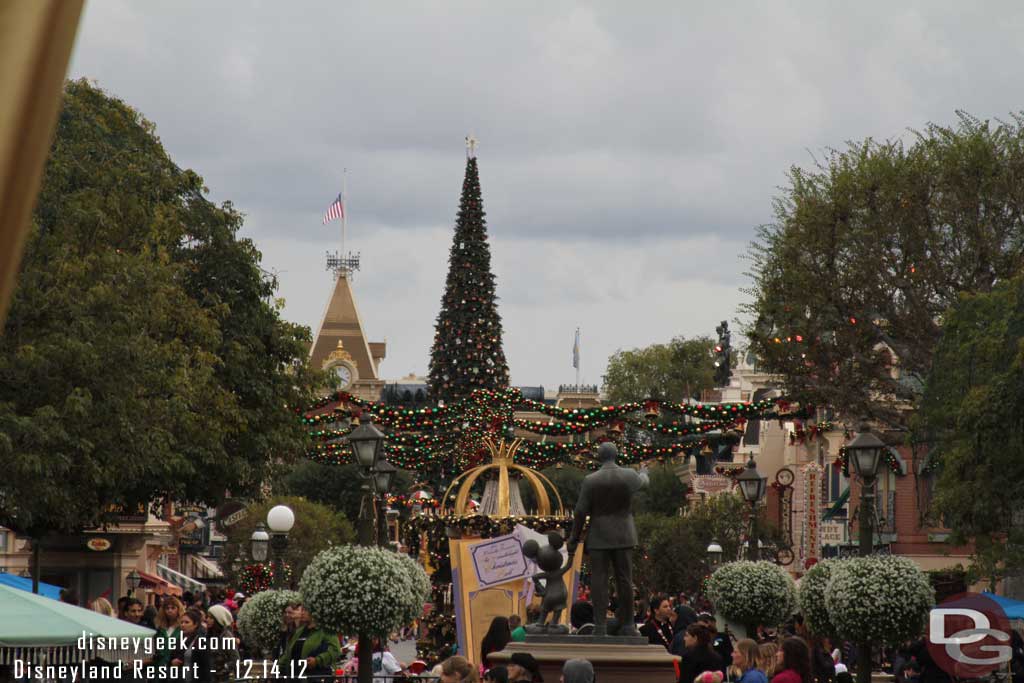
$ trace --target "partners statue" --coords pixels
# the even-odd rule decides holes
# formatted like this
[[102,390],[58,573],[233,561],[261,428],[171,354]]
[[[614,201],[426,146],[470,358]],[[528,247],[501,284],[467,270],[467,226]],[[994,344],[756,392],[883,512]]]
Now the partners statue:
[[[576,507],[573,527],[567,544],[570,557],[575,553],[588,514],[591,520],[583,550],[590,556],[591,577],[591,596],[594,612],[594,635],[638,636],[633,614],[632,553],[638,542],[632,511],[633,498],[637,491],[648,484],[647,473],[620,467],[616,464],[617,448],[613,443],[604,442],[599,447],[596,455],[602,467],[584,478]],[[617,602],[615,633],[608,633],[607,612],[609,604],[609,573],[614,568]]]

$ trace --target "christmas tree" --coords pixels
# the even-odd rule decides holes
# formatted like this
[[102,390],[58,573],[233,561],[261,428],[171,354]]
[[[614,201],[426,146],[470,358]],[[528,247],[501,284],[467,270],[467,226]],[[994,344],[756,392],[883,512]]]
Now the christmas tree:
[[473,153],[474,141],[468,141],[470,149],[449,260],[449,270],[437,322],[429,369],[429,387],[433,400],[449,403],[468,396],[475,389],[495,389],[508,387],[508,369],[502,345],[502,329],[496,303],[495,286],[482,203],[477,161]]

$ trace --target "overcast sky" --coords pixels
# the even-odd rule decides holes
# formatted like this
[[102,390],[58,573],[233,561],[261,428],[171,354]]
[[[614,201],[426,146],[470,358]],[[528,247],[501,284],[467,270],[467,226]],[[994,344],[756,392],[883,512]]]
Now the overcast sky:
[[371,340],[388,340],[385,379],[426,372],[465,164],[464,137],[472,131],[478,138],[481,180],[512,383],[552,387],[575,379],[570,359],[574,328],[582,327],[583,379],[598,384],[611,352],[685,336],[712,335],[719,320],[735,318],[746,285],[744,253],[757,225],[771,220],[771,202],[791,165],[810,165],[823,149],[866,137],[891,138],[930,121],[952,123],[958,108],[987,119],[1024,108],[1024,5],[1014,2],[615,2],[249,2],[87,0],[70,75],[86,76],[145,113],[176,163],[201,173],[215,201],[231,200],[247,217],[244,231],[263,252],[263,266],[279,275],[286,317],[316,329],[332,285],[323,254],[338,247],[340,227],[320,225],[324,210],[340,190],[343,168],[348,167],[348,246],[362,255],[363,269],[354,280],[362,317]]

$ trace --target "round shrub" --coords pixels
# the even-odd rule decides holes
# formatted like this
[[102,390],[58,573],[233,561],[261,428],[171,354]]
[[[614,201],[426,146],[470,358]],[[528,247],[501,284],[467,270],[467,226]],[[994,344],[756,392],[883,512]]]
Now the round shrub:
[[825,594],[828,583],[837,572],[842,571],[846,560],[838,559],[830,559],[815,564],[801,579],[797,594],[797,600],[799,611],[803,616],[807,627],[814,635],[829,636],[836,636],[836,629],[829,616],[825,601]]
[[264,590],[248,598],[238,612],[237,619],[239,633],[245,643],[255,646],[265,653],[270,653],[277,645],[281,630],[283,609],[290,603],[302,601],[298,592],[287,590]]
[[926,575],[909,559],[893,556],[870,556],[846,560],[841,571],[835,572],[825,589],[825,602],[829,618],[839,636],[858,642],[867,641],[883,644],[894,644],[920,636],[927,622],[929,611],[934,606],[935,594]]
[[308,566],[298,585],[304,602],[318,626],[330,632],[372,635],[385,635],[408,623],[420,613],[423,604],[429,597],[429,581],[422,569],[417,564],[414,568],[402,556],[394,552],[377,548],[347,545],[328,549],[318,554]]
[[717,612],[730,621],[745,625],[776,625],[782,623],[793,613],[795,606],[795,584],[789,574],[778,565],[765,561],[740,561],[726,564],[713,573],[708,582],[708,592]]

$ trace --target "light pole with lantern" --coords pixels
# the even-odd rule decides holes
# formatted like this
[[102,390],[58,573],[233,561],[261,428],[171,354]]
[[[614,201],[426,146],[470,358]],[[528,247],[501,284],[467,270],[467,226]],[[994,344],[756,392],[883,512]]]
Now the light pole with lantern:
[[[374,532],[375,492],[381,484],[389,486],[395,468],[381,458],[385,435],[373,425],[371,418],[367,415],[367,419],[352,431],[348,438],[356,464],[361,468],[363,477],[366,481],[363,488],[364,492],[360,510],[358,529],[358,541],[361,546],[374,546]],[[373,677],[372,666],[371,641],[369,634],[359,633],[357,643],[358,677],[359,683],[371,683]]]
[[[861,420],[857,435],[846,447],[849,463],[852,463],[854,471],[861,480],[861,491],[859,511],[859,556],[864,557],[871,555],[873,551],[873,526],[875,502],[875,484],[882,453],[886,447],[883,441],[871,432],[866,420]],[[870,683],[871,679],[872,662],[871,641],[865,641],[858,644],[858,666],[857,679],[858,683]]]
[[270,537],[263,522],[258,522],[250,538],[250,551],[253,561],[259,563],[265,562],[268,556]]
[[381,547],[388,547],[388,540],[386,513],[387,502],[386,497],[391,488],[392,481],[398,468],[386,460],[380,459],[372,473],[374,489],[377,495],[376,500],[377,526],[377,545]]
[[857,436],[846,447],[849,462],[862,483],[861,490],[859,529],[859,556],[869,556],[873,551],[873,525],[875,498],[875,484],[882,453],[885,448],[885,443],[870,431],[866,421],[861,421]]
[[374,426],[371,419],[368,419],[352,431],[348,438],[355,462],[363,470],[363,477],[367,480],[363,487],[364,494],[360,510],[358,530],[358,540],[360,545],[369,546],[374,545],[373,502],[373,495],[376,482],[373,474],[379,463],[385,437],[383,433]]
[[128,590],[128,597],[133,597],[135,590],[137,590],[141,583],[141,576],[134,568],[125,578],[126,585]]
[[294,512],[288,507],[284,505],[276,505],[267,512],[267,525],[270,530],[270,544],[273,552],[274,568],[274,587],[278,589],[284,588],[284,563],[288,542],[288,535],[294,524],[295,519]]
[[757,536],[757,506],[765,496],[767,485],[767,478],[757,470],[753,455],[750,454],[749,460],[744,470],[736,479],[741,491],[744,500],[751,505],[751,519],[750,536],[747,547],[747,559],[756,562],[759,558],[759,546]]
[[717,568],[721,561],[723,556],[723,549],[719,542],[714,538],[707,547],[706,551],[710,568],[711,568],[712,572]]

